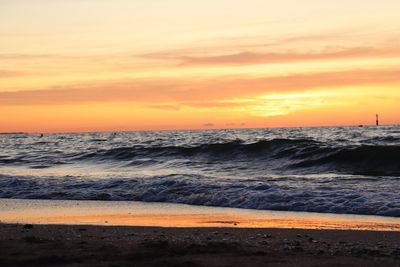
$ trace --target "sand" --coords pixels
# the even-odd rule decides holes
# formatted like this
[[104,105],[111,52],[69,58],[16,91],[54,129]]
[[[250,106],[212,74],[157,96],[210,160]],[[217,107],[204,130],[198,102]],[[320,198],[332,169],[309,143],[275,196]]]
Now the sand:
[[400,266],[400,233],[396,232],[350,231],[324,230],[220,228],[180,228],[96,226],[46,225],[34,225],[0,224],[0,266],[7,266],[170,266]]
[[[182,205],[101,202],[40,201],[0,200],[0,266],[400,266],[400,242],[399,219],[363,216],[351,216],[249,211],[245,210],[197,207]],[[257,220],[254,227],[249,225],[253,219]],[[181,227],[170,227],[177,223]],[[148,226],[131,226],[136,224],[140,224]],[[151,223],[158,226],[149,227]],[[270,225],[278,224],[278,228]]]

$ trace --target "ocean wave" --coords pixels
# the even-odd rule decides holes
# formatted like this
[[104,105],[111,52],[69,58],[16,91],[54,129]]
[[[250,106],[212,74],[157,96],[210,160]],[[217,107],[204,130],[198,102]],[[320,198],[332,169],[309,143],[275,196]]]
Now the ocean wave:
[[292,150],[296,148],[304,149],[306,147],[312,145],[316,145],[318,142],[312,140],[282,139],[275,139],[271,140],[263,140],[253,143],[246,143],[242,140],[238,140],[221,143],[208,143],[195,146],[145,146],[139,145],[127,147],[119,147],[106,150],[103,149],[93,152],[86,153],[78,158],[83,159],[107,159],[128,160],[139,156],[168,157],[222,157],[222,159],[226,159],[240,157],[245,157],[272,156],[272,153],[277,152],[282,152],[286,150]]
[[4,155],[0,156],[0,164],[5,165],[15,164],[20,165],[28,165],[32,168],[49,168],[56,165],[65,164],[85,163],[98,165],[105,164],[111,164],[116,167],[150,166],[183,159],[187,160],[187,168],[193,162],[198,162],[208,165],[215,163],[215,165],[226,164],[242,168],[251,168],[256,165],[259,170],[286,172],[316,173],[324,171],[339,173],[368,175],[375,176],[400,176],[400,145],[372,145],[368,144],[358,145],[351,145],[319,142],[312,139],[283,139],[259,140],[255,142],[245,142],[239,139],[231,141],[215,143],[205,143],[186,145],[138,145],[110,147],[106,149],[97,147],[84,150],[65,151],[61,150],[35,151],[8,156]]
[[327,153],[321,153],[310,158],[305,159],[300,162],[293,165],[294,167],[307,168],[317,168],[325,170],[333,170],[337,172],[342,172],[356,174],[370,175],[393,176],[400,175],[400,146],[377,146],[364,145],[356,147],[349,147],[333,149]]
[[362,182],[360,177],[345,177],[303,179],[298,177],[285,177],[281,179],[219,179],[202,175],[189,175],[175,174],[173,175],[119,179],[84,179],[77,177],[66,177],[59,179],[48,177],[41,178],[0,176],[0,198],[38,199],[87,200],[101,200],[159,202],[180,203],[198,205],[228,207],[267,210],[298,211],[329,213],[374,215],[400,217],[400,200],[398,196],[399,184],[398,178],[368,178]]
[[262,163],[274,160],[279,160],[279,165],[275,169],[279,169],[283,171],[297,171],[300,169],[314,171],[331,171],[343,173],[371,175],[383,175],[387,176],[400,174],[400,146],[365,145],[355,146],[330,146],[323,143],[308,139],[274,139],[272,140],[263,140],[253,143],[246,143],[240,140],[222,143],[203,144],[195,146],[143,146],[121,147],[91,152],[78,156],[79,160],[92,160],[105,161],[109,160],[124,161],[131,161],[131,166],[134,165],[138,158],[149,158],[156,162],[160,162],[153,159],[160,158],[165,160],[173,158],[195,159],[206,160],[214,160],[218,162],[234,162],[239,160],[242,162],[248,160],[248,164]]
[[0,197],[7,198],[94,200],[126,200],[181,203],[200,205],[257,209],[379,215],[400,217],[400,199],[397,194],[400,190],[400,138],[398,126],[382,127],[341,127],[192,131],[112,133],[93,133],[34,135],[0,135]]

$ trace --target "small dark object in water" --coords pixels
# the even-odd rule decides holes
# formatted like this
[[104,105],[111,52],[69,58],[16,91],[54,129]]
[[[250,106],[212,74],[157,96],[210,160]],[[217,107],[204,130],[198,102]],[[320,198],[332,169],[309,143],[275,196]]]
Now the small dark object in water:
[[33,225],[31,224],[25,224],[23,227],[23,228],[28,230],[33,229]]

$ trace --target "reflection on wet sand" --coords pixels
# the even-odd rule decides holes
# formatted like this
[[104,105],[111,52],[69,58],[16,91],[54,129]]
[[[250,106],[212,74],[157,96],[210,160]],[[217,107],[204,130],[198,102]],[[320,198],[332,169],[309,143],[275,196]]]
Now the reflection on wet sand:
[[5,223],[61,224],[143,226],[180,227],[227,227],[250,228],[287,228],[310,229],[341,229],[364,230],[395,231],[400,231],[400,219],[384,217],[323,214],[265,211],[260,211],[224,208],[202,207],[174,204],[156,203],[126,202],[80,201],[57,201],[35,200],[10,200],[2,199],[0,203],[0,220]]

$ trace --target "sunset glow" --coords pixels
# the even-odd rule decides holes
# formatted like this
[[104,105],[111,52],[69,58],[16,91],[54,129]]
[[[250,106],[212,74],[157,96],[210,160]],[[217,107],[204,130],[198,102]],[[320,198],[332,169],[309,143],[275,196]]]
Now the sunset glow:
[[3,0],[0,4],[0,132],[28,131],[33,132],[158,130],[341,125],[373,124],[376,112],[381,114],[381,124],[400,124],[400,33],[399,0],[388,0],[383,3],[372,0],[307,1],[285,0],[279,2],[262,0],[238,1],[227,0],[213,1],[173,0],[169,1],[93,0]]

